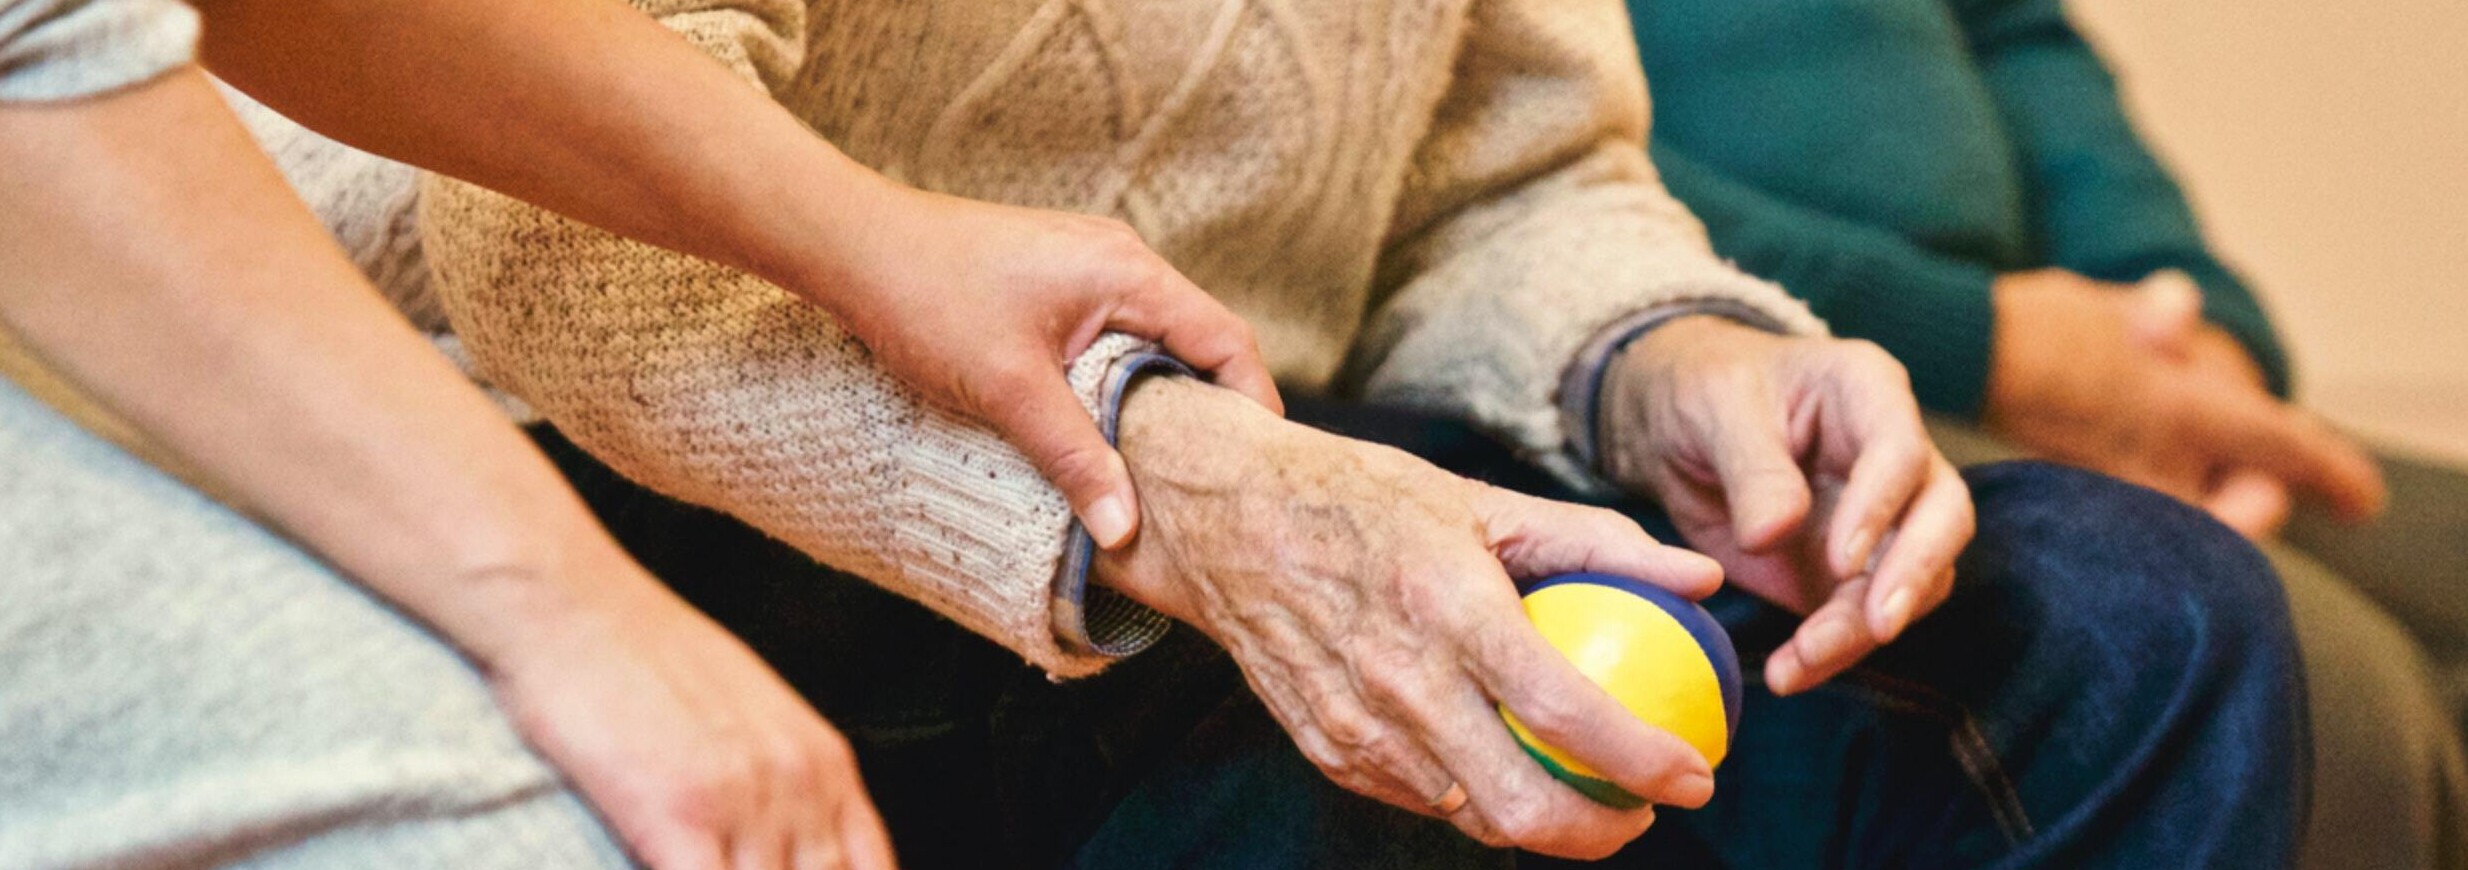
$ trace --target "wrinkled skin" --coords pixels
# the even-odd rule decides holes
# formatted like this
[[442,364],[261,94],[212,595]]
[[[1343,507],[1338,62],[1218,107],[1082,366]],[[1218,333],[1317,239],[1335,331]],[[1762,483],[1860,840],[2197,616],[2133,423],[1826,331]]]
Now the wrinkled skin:
[[1616,513],[1533,499],[1455,477],[1401,452],[1312,430],[1277,419],[1231,393],[1180,379],[1154,378],[1139,384],[1124,406],[1122,446],[1149,507],[1148,526],[1126,549],[1099,558],[1096,579],[1200,629],[1226,649],[1305,755],[1337,784],[1410,811],[1438,815],[1453,784],[1470,799],[1445,818],[1482,842],[1580,858],[1605,856],[1641,833],[1654,819],[1651,807],[1616,811],[1554,781],[1516,745],[1492,703],[1502,703],[1538,734],[1652,803],[1697,807],[1711,796],[1707,763],[1682,741],[1629,715],[1546,642],[1525,618],[1511,578],[1592,569],[1636,576],[1694,597],[1712,591],[1719,567],[1699,556],[1659,544]]
[[1733,584],[1808,619],[1768,660],[1766,682],[1777,694],[1793,694],[1830,678],[1898,635],[1950,595],[1954,560],[1975,530],[1968,489],[1927,437],[1903,368],[1869,342],[1777,336],[1720,318],[1699,316],[1664,324],[1617,357],[1605,383],[1598,427],[1604,470],[1614,481],[1659,500],[1692,547],[1720,561]]

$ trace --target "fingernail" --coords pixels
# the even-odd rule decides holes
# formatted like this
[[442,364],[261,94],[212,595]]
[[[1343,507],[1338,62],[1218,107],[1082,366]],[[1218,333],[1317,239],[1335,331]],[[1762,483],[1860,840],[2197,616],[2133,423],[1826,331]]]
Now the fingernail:
[[1909,589],[1897,589],[1888,594],[1879,609],[1879,614],[1883,621],[1881,639],[1889,641],[1899,636],[1908,625],[1911,619],[1914,606],[1914,597]]
[[1796,653],[1791,655],[1776,655],[1769,659],[1766,671],[1767,688],[1776,694],[1787,696],[1799,690],[1798,682],[1801,676],[1801,669],[1795,658]]
[[1132,531],[1132,517],[1121,496],[1106,496],[1091,505],[1083,519],[1088,532],[1100,548],[1110,550],[1120,546]]
[[1844,571],[1855,572],[1862,570],[1868,561],[1877,534],[1874,529],[1863,528],[1855,531],[1848,540],[1837,562]]
[[1715,783],[1710,773],[1691,772],[1678,779],[1671,797],[1678,805],[1691,808],[1700,807],[1712,797],[1715,787]]

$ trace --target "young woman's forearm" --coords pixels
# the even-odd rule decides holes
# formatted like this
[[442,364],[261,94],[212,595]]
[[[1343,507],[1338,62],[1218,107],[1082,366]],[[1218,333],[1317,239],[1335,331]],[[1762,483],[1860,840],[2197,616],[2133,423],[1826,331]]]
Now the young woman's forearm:
[[320,132],[356,147],[479,184],[631,238],[754,272],[835,311],[847,301],[813,291],[848,282],[833,266],[867,228],[852,219],[879,212],[898,187],[835,150],[739,74],[620,0],[427,0],[387,4],[340,0],[201,0],[207,23],[202,51],[208,67],[257,99]]
[[61,104],[0,106],[0,319],[53,367],[264,519],[487,660],[519,627],[511,623],[567,598],[622,593],[574,579],[596,576],[651,585],[605,537],[549,465],[496,409],[373,292],[258,152],[199,72],[190,70],[103,98]]

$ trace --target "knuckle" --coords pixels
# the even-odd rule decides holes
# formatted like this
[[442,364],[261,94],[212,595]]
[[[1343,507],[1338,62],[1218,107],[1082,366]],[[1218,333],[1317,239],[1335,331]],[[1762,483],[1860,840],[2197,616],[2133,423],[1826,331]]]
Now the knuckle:
[[1360,757],[1378,738],[1381,728],[1368,714],[1356,709],[1324,710],[1320,717],[1320,728],[1329,740],[1350,756]]
[[662,810],[668,817],[690,828],[701,829],[709,826],[722,816],[726,808],[739,801],[746,791],[751,778],[744,765],[725,763],[714,763],[701,768],[671,784],[664,792]]
[[1302,753],[1313,766],[1334,781],[1351,785],[1361,777],[1350,760],[1335,750],[1330,744],[1316,742],[1303,742],[1298,745]]
[[1392,648],[1382,648],[1357,655],[1356,666],[1365,693],[1380,702],[1401,706],[1415,704],[1426,694],[1419,671],[1422,666],[1420,656]]
[[1907,369],[1892,354],[1873,342],[1863,339],[1839,340],[1835,345],[1835,357],[1841,371],[1848,376],[1865,382],[1908,383]]
[[1169,279],[1175,272],[1172,266],[1149,250],[1135,236],[1123,252],[1124,264],[1119,278],[1125,288],[1136,294],[1152,294],[1158,299],[1172,299],[1166,295],[1157,295],[1173,285]]
[[1075,443],[1053,453],[1046,461],[1049,473],[1060,487],[1073,490],[1101,485],[1107,482],[1111,465],[1107,460],[1108,449],[1094,444]]
[[1126,222],[1111,218],[1095,218],[1090,230],[1092,241],[1106,259],[1124,270],[1120,274],[1128,280],[1157,276],[1163,272],[1165,264],[1161,258],[1154,254],[1138,231]]
[[1415,758],[1403,736],[1392,730],[1382,729],[1363,741],[1359,747],[1362,758],[1379,769],[1393,773],[1406,773]]
[[1116,217],[1108,216],[1091,215],[1084,217],[1092,231],[1099,236],[1116,241],[1140,241],[1140,236],[1136,229],[1126,221]]
[[857,764],[855,749],[845,736],[834,730],[826,729],[811,745],[811,756],[818,766],[826,770],[838,770],[853,769]]
[[767,763],[771,773],[789,782],[810,782],[820,774],[823,766],[817,753],[808,747],[797,743],[785,741],[772,751]]
[[1899,371],[1902,367],[1899,361],[1879,344],[1866,339],[1854,339],[1843,342],[1844,352],[1854,364],[1880,371],[1889,370]]

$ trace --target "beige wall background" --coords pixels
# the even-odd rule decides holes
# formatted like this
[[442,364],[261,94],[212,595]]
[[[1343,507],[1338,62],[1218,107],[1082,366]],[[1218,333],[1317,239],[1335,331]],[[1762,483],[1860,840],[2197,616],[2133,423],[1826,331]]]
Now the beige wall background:
[[2254,280],[2298,358],[2301,399],[2349,427],[2404,450],[2468,461],[2468,0],[2400,0],[2355,4],[2267,0],[2070,0],[2074,15],[2118,68],[2143,131],[2185,181],[2216,245]]

